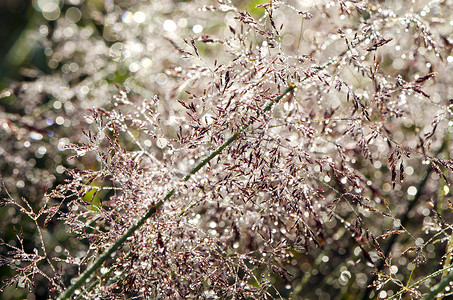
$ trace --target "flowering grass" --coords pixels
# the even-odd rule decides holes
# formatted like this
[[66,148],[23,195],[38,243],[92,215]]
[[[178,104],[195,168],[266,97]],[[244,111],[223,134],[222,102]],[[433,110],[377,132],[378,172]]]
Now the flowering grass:
[[40,297],[65,298],[284,298],[305,299],[366,298],[400,299],[445,297],[449,292],[451,257],[451,195],[449,187],[453,162],[450,158],[452,45],[452,5],[446,1],[381,3],[377,1],[252,2],[248,5],[226,1],[163,2],[157,1],[114,1],[96,7],[92,2],[63,5],[60,18],[38,28],[51,72],[14,85],[1,93],[11,104],[1,111],[2,197],[2,205],[10,219],[14,234],[2,236],[1,263],[16,272],[4,280],[4,294],[27,292]]

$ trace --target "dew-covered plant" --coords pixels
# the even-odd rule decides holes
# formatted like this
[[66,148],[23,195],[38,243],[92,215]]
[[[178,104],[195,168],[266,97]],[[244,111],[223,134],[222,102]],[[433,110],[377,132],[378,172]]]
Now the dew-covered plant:
[[[17,221],[13,223],[16,237],[2,237],[2,264],[14,268],[16,275],[6,280],[2,290],[12,294],[14,286],[48,297],[176,299],[183,298],[284,298],[305,299],[364,298],[401,299],[442,297],[448,294],[451,277],[452,221],[451,195],[448,184],[453,168],[450,152],[453,45],[452,3],[448,1],[391,1],[253,1],[245,3],[230,1],[135,1],[107,1],[96,8],[96,1],[66,2],[56,22],[39,28],[51,72],[1,92],[26,104],[23,110],[0,115],[2,144],[2,204]],[[25,169],[42,189],[57,180],[56,185],[40,195],[22,195],[20,190],[34,182],[17,184]],[[49,159],[46,176],[55,177],[45,183],[34,174],[37,166],[29,161],[32,155]],[[27,227],[24,235],[20,220],[30,218],[35,232]],[[51,174],[66,172],[64,181]],[[54,238],[66,231],[65,239]]]

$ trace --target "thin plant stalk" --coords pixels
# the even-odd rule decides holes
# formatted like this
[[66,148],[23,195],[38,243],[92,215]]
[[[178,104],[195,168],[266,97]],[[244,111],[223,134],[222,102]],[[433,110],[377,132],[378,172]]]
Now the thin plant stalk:
[[[449,272],[451,273],[446,277],[428,293],[422,300],[431,300],[435,298],[437,294],[444,290],[446,286],[450,284],[451,281],[453,281],[453,272]],[[438,274],[443,272],[451,268],[451,264],[448,268],[445,268],[438,271],[430,275],[429,277],[433,277]]]
[[[448,186],[446,182],[443,182],[442,187],[439,191],[438,212],[440,215],[442,212],[442,206],[446,204],[447,202],[446,198],[446,194],[444,188]],[[446,258],[444,262],[444,267],[450,265],[451,263],[452,257],[451,253],[453,246],[453,233],[449,238],[446,249]],[[449,150],[448,152],[449,146],[450,136],[448,132],[445,139],[445,141],[447,144],[445,154],[447,159],[450,159]],[[447,270],[442,273],[441,281],[442,280],[448,275],[448,271]],[[437,300],[439,300],[443,298],[444,297],[437,297]]]
[[[404,288],[400,291],[392,296],[387,300],[391,300],[396,298],[402,294],[415,287],[419,286],[419,285],[427,280],[432,278],[442,273],[442,272],[450,270],[453,266],[453,265],[449,265],[448,267],[444,268],[433,273],[425,277],[406,288]],[[449,273],[451,275],[446,278],[434,289],[427,295],[423,298],[421,299],[424,300],[430,300],[432,299],[452,280],[453,280],[453,273]]]

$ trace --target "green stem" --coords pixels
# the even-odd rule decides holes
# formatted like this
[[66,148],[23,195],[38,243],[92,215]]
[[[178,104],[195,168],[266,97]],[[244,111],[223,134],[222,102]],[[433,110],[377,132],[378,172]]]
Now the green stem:
[[[133,225],[113,244],[78,278],[74,284],[70,286],[67,290],[57,298],[61,300],[70,298],[74,293],[76,289],[80,288],[85,281],[115,252],[129,237],[133,235],[135,231],[143,225],[147,219],[154,215],[161,206],[176,192],[176,188],[171,189],[162,200],[153,206],[149,208],[148,212]],[[237,132],[234,133],[230,138],[197,165],[182,179],[187,182],[191,176],[199,171],[204,166],[238,138],[242,132],[250,126],[254,121],[250,120]],[[295,86],[291,85],[282,92],[282,93],[265,106],[258,114],[258,117],[271,109],[274,104],[279,102],[285,95],[294,90]]]
[[[430,293],[425,296],[422,300],[432,300],[439,293],[444,290],[446,286],[450,284],[451,281],[453,281],[453,272],[451,272],[448,276],[443,279],[437,286],[432,289],[431,289]],[[432,275],[436,274],[436,275],[452,267],[451,265],[447,268],[445,268],[434,273]]]
[[[451,269],[453,265],[451,265],[447,267],[437,271],[422,279],[416,282],[407,288],[404,288],[400,291],[392,296],[392,297],[388,298],[388,300],[394,299],[400,295],[419,285],[425,281],[432,278],[445,271]],[[453,280],[453,272],[452,274],[451,272],[449,277],[444,279],[441,283],[426,296],[421,300],[424,300],[433,299],[436,295],[438,293],[445,288],[446,285],[452,280]]]
[[[111,254],[117,250],[136,230],[144,224],[147,219],[154,215],[157,211],[164,203],[167,200],[176,192],[176,188],[171,189],[162,200],[150,208],[146,214],[141,218],[140,218],[136,224],[131,226],[128,230],[93,263],[73,284],[58,297],[59,300],[70,298],[74,293],[76,289],[80,288],[85,281],[109,258]],[[189,180],[190,177],[197,172],[211,160],[218,155],[228,146],[236,140],[250,125],[254,123],[254,119],[251,119],[244,125],[219,147],[190,171],[183,179],[185,181]],[[257,113],[257,118],[266,112],[270,111],[274,104],[277,104],[284,96],[293,91],[297,87],[293,84],[290,84],[280,95],[276,97],[266,105],[264,106],[262,110]],[[330,60],[314,72],[322,70],[333,64],[336,60]],[[305,77],[300,80],[299,85],[309,79],[311,77]],[[338,56],[341,57],[347,53],[347,49]]]
[[74,293],[76,289],[80,288],[85,281],[112,255],[127,239],[129,237],[140,227],[144,224],[147,219],[156,213],[159,207],[175,193],[175,189],[172,189],[163,199],[155,205],[151,207],[148,211],[143,217],[139,219],[137,223],[131,226],[123,235],[119,237],[117,241],[111,246],[79,277],[74,284],[70,286],[67,290],[58,297],[58,299],[67,299],[71,297]]

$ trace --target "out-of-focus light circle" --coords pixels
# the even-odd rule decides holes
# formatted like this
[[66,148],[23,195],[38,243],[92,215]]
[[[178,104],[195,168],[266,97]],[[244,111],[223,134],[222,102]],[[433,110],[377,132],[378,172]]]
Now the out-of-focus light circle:
[[69,65],[69,70],[72,72],[77,72],[79,69],[79,67],[77,63],[74,62]]
[[60,10],[60,0],[37,0],[34,4],[35,9],[42,12],[44,18],[50,21],[56,20],[60,15],[61,11]]
[[152,60],[148,58],[143,58],[141,61],[141,63],[142,67],[147,68],[151,67],[152,65]]
[[74,32],[72,28],[70,27],[66,27],[63,31],[63,35],[67,38],[69,38],[73,36]]
[[74,7],[69,7],[71,8],[68,8],[65,14],[65,17],[69,20],[75,23],[79,21],[80,20],[82,15],[80,10],[78,8]]
[[193,30],[194,33],[201,33],[203,30],[203,26],[202,26],[199,24],[195,25],[194,25],[192,30]]
[[64,173],[65,169],[62,165],[60,165],[56,167],[56,172],[60,174]]
[[124,12],[122,15],[122,21],[127,24],[131,22],[133,18],[133,14],[130,12]]
[[415,195],[417,192],[417,188],[414,186],[410,186],[407,191],[409,195],[414,196],[415,196]]
[[85,95],[89,93],[89,87],[85,85],[81,87],[80,86],[80,91],[82,94],[86,94]]
[[39,27],[39,31],[41,35],[45,37],[46,35],[47,37],[47,35],[49,31],[48,32],[48,27],[46,25],[42,25]]
[[138,63],[136,62],[132,62],[129,66],[129,68],[130,72],[134,73],[138,71],[140,68]]
[[146,19],[146,14],[141,11],[136,12],[133,16],[133,20],[137,23],[143,23]]
[[157,84],[161,85],[165,85],[167,82],[167,77],[164,73],[160,73],[156,76],[156,80],[155,78]]
[[62,107],[62,103],[61,102],[57,100],[57,102],[56,100],[53,104],[53,107],[56,109],[60,109]]
[[65,121],[63,117],[59,116],[56,118],[56,123],[59,125],[63,125],[64,121]]
[[176,31],[177,27],[176,23],[172,20],[168,20],[164,21],[163,25],[163,29],[168,32],[172,32]]
[[50,21],[53,21],[59,18],[60,14],[60,9],[58,5],[54,3],[48,3],[43,7],[42,11],[44,18]]

